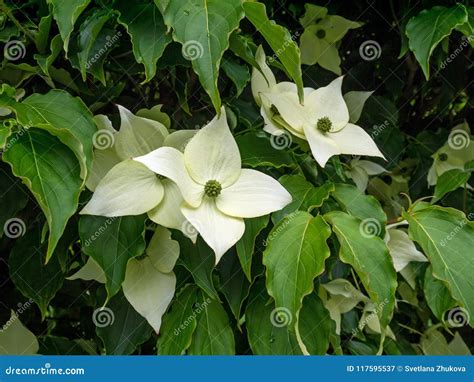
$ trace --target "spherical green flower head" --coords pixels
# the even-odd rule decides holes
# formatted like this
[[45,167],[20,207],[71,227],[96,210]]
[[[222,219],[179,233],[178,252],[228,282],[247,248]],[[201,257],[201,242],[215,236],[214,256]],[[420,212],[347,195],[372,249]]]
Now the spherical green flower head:
[[222,186],[221,185],[218,181],[214,180],[209,180],[205,185],[204,189],[205,195],[209,196],[210,197],[216,197],[220,194],[222,190]]
[[328,117],[325,117],[318,119],[316,127],[317,127],[317,129],[324,133],[331,131],[332,125],[332,123]]

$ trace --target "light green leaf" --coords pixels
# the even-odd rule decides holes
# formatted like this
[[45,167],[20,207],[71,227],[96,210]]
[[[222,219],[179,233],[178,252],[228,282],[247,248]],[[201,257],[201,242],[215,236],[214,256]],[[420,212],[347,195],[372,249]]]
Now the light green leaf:
[[63,233],[69,218],[76,212],[81,185],[81,180],[77,161],[72,152],[56,138],[44,131],[35,129],[30,129],[20,136],[3,155],[3,160],[11,165],[13,174],[21,179],[33,194],[46,217],[49,229],[49,240],[46,261],[50,259]]
[[120,12],[118,20],[120,24],[124,25],[131,38],[133,47],[133,51],[136,61],[144,65],[146,77],[144,83],[149,81],[155,76],[157,68],[157,61],[162,55],[166,47],[171,41],[171,35],[167,33],[162,17],[158,9],[154,4],[147,2],[140,2],[136,1],[132,2],[125,0],[121,0],[114,3],[114,8]]
[[229,47],[229,36],[238,26],[244,15],[242,7],[242,0],[175,0],[169,2],[163,12],[165,23],[169,28],[173,28],[173,38],[183,45],[183,56],[191,61],[194,70],[197,74],[203,87],[210,97],[216,112],[220,113],[221,101],[217,86],[220,62],[224,52]]
[[160,336],[157,343],[159,355],[181,355],[188,349],[191,343],[193,334],[197,325],[196,319],[205,307],[197,306],[196,303],[199,296],[199,289],[193,285],[187,285],[176,297],[169,310],[163,317]]
[[323,217],[331,224],[340,244],[339,256],[342,262],[349,264],[352,266],[360,278],[368,294],[376,308],[381,324],[383,330],[387,327],[392,317],[395,301],[395,292],[397,285],[397,276],[392,261],[385,243],[379,237],[366,235],[360,228],[362,223],[360,220],[340,211],[333,211]]
[[57,137],[76,154],[78,160],[81,165],[81,177],[85,179],[92,164],[93,152],[93,137],[97,129],[92,114],[80,98],[74,97],[65,91],[57,90],[52,90],[45,94],[34,94],[20,102],[6,101],[4,98],[0,99],[0,107],[5,101],[7,106],[15,111],[18,120],[21,125],[25,127],[33,127],[46,130],[51,134]]
[[235,355],[235,344],[233,331],[230,325],[227,314],[223,307],[218,301],[209,299],[202,292],[198,299],[198,305],[202,308],[196,319],[197,323],[189,350],[189,355]]
[[69,40],[71,34],[74,28],[74,25],[80,15],[83,11],[89,4],[91,0],[47,0],[47,4],[52,4],[53,10],[53,16],[57,23],[62,39],[64,43],[64,49],[67,55],[68,50]]
[[409,40],[409,47],[413,52],[417,60],[420,64],[426,79],[429,79],[430,75],[429,59],[437,45],[445,38],[450,35],[453,29],[467,22],[468,18],[466,8],[461,4],[457,4],[450,8],[441,6],[436,6],[430,9],[426,9],[422,11],[416,16],[410,19],[406,27],[406,34]]
[[164,227],[158,226],[148,245],[146,252],[149,257],[152,264],[157,270],[163,273],[168,273],[172,271],[179,256],[180,249],[179,247],[179,243],[171,238],[171,232]]
[[408,221],[410,238],[419,244],[430,261],[433,269],[433,276],[444,283],[448,288],[453,298],[468,311],[470,318],[470,325],[474,327],[474,280],[472,276],[474,272],[474,266],[471,255],[474,244],[474,224],[468,221],[463,213],[454,209],[435,206],[428,206],[424,203],[419,203],[412,211],[403,213],[403,217]]
[[373,93],[373,91],[352,91],[345,93],[343,97],[349,111],[349,121],[355,124],[359,119],[363,109],[364,105],[367,100]]
[[291,79],[296,83],[298,90],[298,94],[301,101],[303,100],[303,86],[300,56],[300,51],[297,45],[287,29],[279,25],[268,19],[265,4],[257,2],[244,2],[245,15],[248,19],[263,36],[283,65]]
[[143,254],[145,247],[144,230],[145,232],[145,217],[143,216],[130,216],[113,218],[109,218],[98,216],[82,216],[79,221],[79,232],[82,244],[83,252],[94,259],[98,263],[105,273],[106,277],[106,287],[109,298],[115,295],[120,289],[125,278],[126,268],[129,259]]
[[22,323],[16,314],[12,310],[10,319],[8,321],[9,325],[0,330],[0,355],[33,355],[38,353],[39,345],[36,336],[26,327]]
[[330,228],[321,216],[314,217],[307,212],[299,211],[282,220],[273,228],[267,239],[267,247],[263,255],[263,263],[266,267],[266,281],[268,293],[275,299],[276,307],[287,309],[293,318],[293,325],[296,324],[304,297],[313,291],[313,282],[316,276],[320,275],[325,269],[325,261],[330,255],[329,248],[326,243],[331,234]]
[[79,279],[87,281],[94,280],[100,283],[105,284],[106,280],[105,273],[97,262],[91,257],[89,257],[85,265],[72,275],[66,278],[69,280],[75,280]]
[[468,172],[463,171],[459,169],[453,169],[443,173],[438,177],[437,182],[435,188],[434,196],[431,203],[435,203],[443,198],[446,194],[466,185],[469,179],[471,174]]

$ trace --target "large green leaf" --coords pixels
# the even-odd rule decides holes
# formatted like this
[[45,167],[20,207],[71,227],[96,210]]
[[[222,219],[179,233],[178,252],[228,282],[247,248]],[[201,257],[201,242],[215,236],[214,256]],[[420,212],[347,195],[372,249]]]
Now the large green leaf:
[[142,316],[138,314],[130,304],[121,292],[111,299],[105,307],[99,307],[94,310],[92,317],[93,322],[97,326],[96,331],[98,335],[102,340],[105,346],[106,354],[111,355],[128,355],[133,353],[137,347],[150,338],[153,329]]
[[468,311],[470,325],[474,327],[474,280],[472,276],[474,272],[474,263],[472,259],[472,250],[474,246],[474,223],[468,221],[463,213],[454,209],[435,206],[429,206],[425,203],[419,203],[409,212],[404,212],[403,216],[409,222],[409,237],[419,244],[431,263],[434,277],[442,281],[448,288],[453,298]]
[[299,211],[287,217],[274,227],[267,239],[267,247],[263,255],[263,262],[266,267],[267,285],[268,292],[275,300],[277,308],[283,308],[288,310],[295,325],[302,304],[303,298],[314,290],[313,280],[325,270],[325,260],[329,257],[330,252],[326,242],[331,234],[330,228],[321,216],[314,217],[307,212]]
[[158,60],[162,55],[166,47],[171,41],[171,35],[166,33],[166,29],[163,18],[158,9],[153,3],[136,1],[120,0],[113,5],[120,13],[118,20],[126,29],[131,38],[135,59],[144,65],[146,78],[144,82],[148,82],[155,76],[157,68],[156,65]]
[[437,180],[435,188],[434,196],[432,202],[435,203],[440,200],[448,193],[466,185],[470,177],[471,173],[458,169],[452,169],[441,174]]
[[255,250],[255,243],[256,239],[259,234],[268,224],[269,220],[269,216],[267,214],[266,216],[258,217],[257,218],[245,219],[245,231],[243,235],[240,240],[236,244],[236,249],[239,260],[243,271],[249,281],[252,281],[251,271],[252,265],[252,261]]
[[235,345],[233,332],[226,312],[223,307],[218,301],[210,299],[201,292],[198,301],[200,311],[196,318],[197,324],[189,350],[189,354],[194,355],[231,355],[235,354]]
[[16,136],[16,140],[3,155],[3,160],[10,164],[14,175],[22,179],[33,194],[46,217],[49,229],[49,240],[46,258],[47,262],[53,253],[69,219],[76,212],[81,185],[78,163],[73,153],[56,138],[43,130],[30,129],[21,135]]
[[445,312],[452,308],[456,307],[456,302],[452,298],[448,289],[442,281],[435,278],[432,273],[432,268],[430,265],[426,270],[424,278],[423,291],[428,305],[437,319],[442,322],[443,321]]
[[183,56],[192,61],[193,70],[198,74],[201,84],[209,95],[216,111],[220,114],[221,101],[217,86],[220,62],[224,52],[229,47],[229,36],[239,25],[240,21],[244,16],[242,5],[242,0],[174,0],[168,2],[163,13],[165,23],[169,28],[173,28],[173,36],[175,40],[183,44]]
[[67,54],[68,48],[70,36],[74,28],[74,25],[80,15],[83,11],[89,4],[92,0],[47,0],[48,4],[52,4],[52,10],[53,16],[57,23],[62,39],[64,43],[64,49]]
[[31,127],[43,129],[56,136],[75,153],[81,165],[81,177],[85,179],[88,171],[91,167],[93,154],[93,137],[97,129],[92,114],[83,102],[78,98],[72,96],[66,92],[58,90],[52,90],[45,94],[34,94],[27,98],[21,102],[16,102],[12,99],[0,98],[0,106],[6,105],[15,111],[20,124],[25,127]]
[[33,300],[39,307],[43,318],[44,318],[49,304],[63,284],[64,276],[57,256],[55,256],[45,265],[46,245],[41,243],[41,231],[40,227],[36,226],[17,241],[10,254],[9,259],[9,268],[10,276],[15,285],[24,296]]
[[420,64],[426,79],[428,79],[430,75],[429,59],[437,45],[446,37],[450,35],[453,29],[467,22],[468,18],[466,9],[462,4],[458,4],[450,8],[440,6],[436,6],[428,10],[423,10],[416,16],[409,20],[406,27],[406,34],[409,40],[409,47],[414,53],[416,58]]
[[110,218],[99,216],[92,216],[84,215],[80,217],[79,226],[79,230],[83,252],[92,257],[102,268],[106,277],[106,287],[109,298],[115,295],[120,289],[125,277],[126,267],[129,259],[143,254],[145,247],[144,230],[145,232],[145,216],[130,216]]
[[262,35],[275,53],[275,57],[278,57],[291,78],[296,83],[300,100],[303,100],[303,86],[301,66],[300,53],[299,47],[294,40],[294,36],[291,36],[287,29],[269,20],[266,11],[265,4],[257,2],[244,2],[245,15],[249,20]]
[[175,298],[168,311],[163,317],[160,336],[157,343],[159,355],[181,355],[187,350],[191,343],[193,334],[197,325],[196,319],[197,315],[201,313],[199,308],[196,304],[199,294],[199,289],[193,285],[187,285]]
[[358,219],[340,211],[334,211],[325,215],[325,219],[331,224],[340,244],[340,249],[339,256],[342,261],[352,266],[360,278],[373,303],[375,304],[377,313],[379,317],[382,329],[387,327],[392,317],[395,301],[395,292],[397,285],[397,276],[387,247],[382,239],[376,236],[367,236],[361,229],[362,222]]

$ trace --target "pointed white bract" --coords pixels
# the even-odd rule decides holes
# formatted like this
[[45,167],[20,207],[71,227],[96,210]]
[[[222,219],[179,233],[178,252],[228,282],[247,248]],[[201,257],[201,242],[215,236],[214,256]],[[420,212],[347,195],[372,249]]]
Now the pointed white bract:
[[254,69],[252,77],[252,90],[256,102],[261,108],[261,113],[265,123],[264,130],[274,135],[280,135],[286,130],[298,137],[308,141],[314,158],[323,168],[332,156],[341,154],[364,155],[380,157],[384,157],[369,134],[365,130],[350,122],[355,122],[360,115],[364,103],[370,94],[369,92],[357,92],[347,96],[353,110],[349,111],[346,101],[342,94],[341,88],[343,77],[338,77],[328,85],[317,89],[305,88],[305,97],[304,106],[300,102],[295,84],[283,82],[276,83],[275,77],[265,62],[264,50],[259,47],[256,58],[261,70]]
[[172,180],[177,185],[184,199],[181,205],[181,212],[214,251],[217,263],[225,252],[241,238],[245,229],[243,218],[261,216],[281,209],[291,202],[291,196],[276,180],[265,174],[254,170],[241,169],[241,160],[239,150],[227,124],[225,111],[223,107],[220,117],[216,117],[190,140],[183,152],[171,147],[162,147],[146,155],[133,159],[143,164],[153,171]]

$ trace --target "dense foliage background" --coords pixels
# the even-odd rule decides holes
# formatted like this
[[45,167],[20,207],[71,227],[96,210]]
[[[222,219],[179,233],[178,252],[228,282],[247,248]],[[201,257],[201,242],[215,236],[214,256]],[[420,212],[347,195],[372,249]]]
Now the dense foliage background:
[[[297,1],[189,0],[30,0],[26,1],[0,0],[0,45],[2,49],[0,73],[0,148],[0,227],[0,353],[83,354],[470,354],[474,348],[474,238],[472,184],[474,152],[469,126],[473,126],[473,82],[474,8],[469,1],[344,1],[312,2],[328,12]],[[240,150],[243,167],[258,169],[278,180],[293,195],[293,203],[269,216],[247,219],[244,237],[215,265],[214,253],[200,237],[195,244],[179,230],[171,229],[172,239],[162,235],[163,243],[179,243],[180,253],[175,268],[176,294],[163,317],[159,336],[121,291],[129,258],[142,259],[158,226],[145,215],[114,218],[78,214],[93,194],[84,185],[101,144],[97,142],[97,114],[108,115],[117,131],[121,124],[117,104],[138,115],[157,120],[170,130],[200,129],[223,107]],[[251,73],[259,68],[255,54],[261,44],[277,80],[295,82],[299,89],[324,87],[339,75],[344,74],[343,92],[370,91],[360,105],[358,122],[376,143],[387,159],[363,158],[384,167],[379,171],[349,155],[334,156],[323,169],[314,160],[305,141],[288,134],[276,139],[262,130],[264,122],[251,91]],[[106,270],[105,275],[71,278],[91,257]],[[153,290],[144,290],[150,309],[159,304]]]

